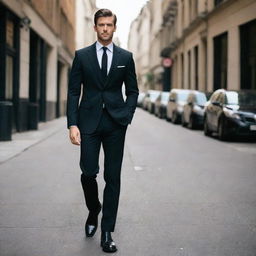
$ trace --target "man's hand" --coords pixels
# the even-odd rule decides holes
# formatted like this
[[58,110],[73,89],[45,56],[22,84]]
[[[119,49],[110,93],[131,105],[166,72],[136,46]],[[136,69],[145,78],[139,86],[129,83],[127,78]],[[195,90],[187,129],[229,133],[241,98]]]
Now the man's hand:
[[80,132],[77,126],[71,126],[69,129],[69,135],[71,143],[75,145],[80,145],[81,140],[80,133]]

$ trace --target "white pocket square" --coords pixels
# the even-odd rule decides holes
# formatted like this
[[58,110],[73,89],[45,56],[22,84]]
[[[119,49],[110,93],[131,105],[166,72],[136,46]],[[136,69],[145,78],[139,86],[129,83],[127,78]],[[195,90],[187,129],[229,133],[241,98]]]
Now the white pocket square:
[[122,65],[123,66],[119,65],[121,66],[117,66],[117,68],[124,68],[126,66]]

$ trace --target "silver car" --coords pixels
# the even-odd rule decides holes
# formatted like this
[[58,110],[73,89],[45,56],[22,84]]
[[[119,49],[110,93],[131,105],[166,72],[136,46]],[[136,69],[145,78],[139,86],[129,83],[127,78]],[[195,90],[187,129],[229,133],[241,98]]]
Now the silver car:
[[191,91],[192,90],[180,89],[172,89],[170,93],[168,104],[167,107],[166,118],[169,122],[169,120],[176,124],[181,123],[181,119],[183,111],[183,108],[186,103],[188,96]]

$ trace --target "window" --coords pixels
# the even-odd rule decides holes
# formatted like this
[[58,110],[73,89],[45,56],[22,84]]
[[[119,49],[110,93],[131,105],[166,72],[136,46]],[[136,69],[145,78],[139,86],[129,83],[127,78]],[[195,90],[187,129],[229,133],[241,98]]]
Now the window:
[[184,88],[184,61],[183,52],[181,55],[181,88]]
[[244,89],[251,89],[256,90],[256,20],[254,20],[250,22],[245,24],[240,27],[240,33],[241,57],[240,55],[241,63],[241,88]]
[[197,46],[195,47],[194,48],[194,60],[195,64],[194,62],[195,69],[194,73],[195,85],[195,90],[198,90],[199,87],[198,82],[198,46]]
[[216,90],[222,88],[226,89],[227,87],[227,60],[228,56],[227,51],[227,42],[228,38],[227,37],[227,33],[224,33],[214,38],[214,90]]
[[214,2],[215,6],[216,6],[222,3],[224,0],[214,0]]
[[8,55],[6,57],[6,81],[5,98],[8,100],[12,100],[13,98],[13,57]]
[[193,101],[193,94],[190,94],[188,97],[187,101],[188,103],[192,103]]
[[13,13],[0,3],[0,101],[10,101],[13,103],[12,120],[12,130],[13,132],[19,129],[21,122],[19,121],[23,118],[21,116],[23,112],[19,110],[19,69],[19,59],[20,25],[20,19]]
[[188,53],[188,88],[191,89],[191,54],[189,50]]
[[196,96],[196,100],[195,100],[198,105],[204,106],[207,100],[205,94],[201,93],[198,93]]

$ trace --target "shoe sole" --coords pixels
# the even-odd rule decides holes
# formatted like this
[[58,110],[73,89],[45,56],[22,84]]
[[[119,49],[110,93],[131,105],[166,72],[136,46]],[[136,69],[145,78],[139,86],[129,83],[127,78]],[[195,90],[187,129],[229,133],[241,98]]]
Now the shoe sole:
[[102,246],[102,250],[107,253],[113,253],[117,252],[117,249],[113,251],[111,251],[105,250]]
[[103,251],[107,253],[114,253],[118,251],[117,247],[116,250],[112,251],[106,250],[101,242],[100,246],[101,246]]

